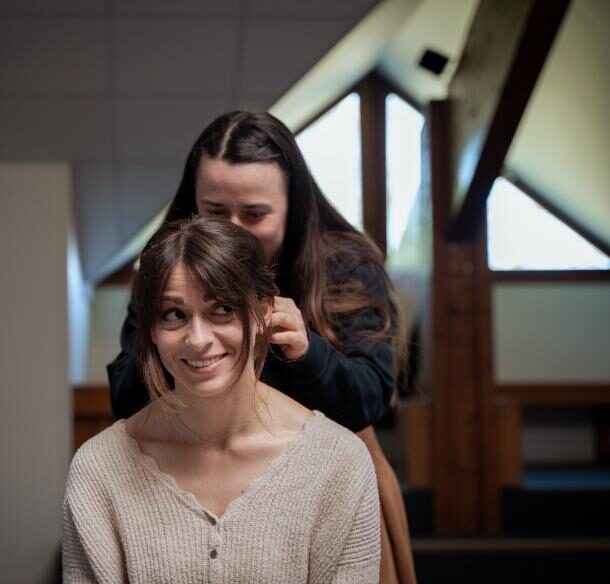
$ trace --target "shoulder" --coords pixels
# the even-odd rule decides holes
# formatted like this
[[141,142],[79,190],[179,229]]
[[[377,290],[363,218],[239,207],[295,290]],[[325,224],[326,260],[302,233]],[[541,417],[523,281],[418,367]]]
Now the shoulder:
[[311,442],[312,453],[306,462],[309,479],[317,484],[321,495],[319,501],[319,510],[325,517],[352,516],[356,513],[363,498],[376,501],[378,497],[377,477],[371,456],[364,442],[356,434],[325,417],[319,418],[322,414],[316,412],[315,432],[310,433],[316,437]]
[[68,486],[83,481],[89,482],[111,474],[120,462],[127,454],[128,449],[127,436],[122,426],[123,421],[118,421],[84,443],[76,452],[71,462],[68,482]]
[[330,468],[334,468],[336,472],[349,474],[362,471],[370,472],[373,468],[372,460],[368,449],[362,440],[353,432],[330,419],[320,412],[316,412],[314,439],[311,444],[328,460],[324,461]]

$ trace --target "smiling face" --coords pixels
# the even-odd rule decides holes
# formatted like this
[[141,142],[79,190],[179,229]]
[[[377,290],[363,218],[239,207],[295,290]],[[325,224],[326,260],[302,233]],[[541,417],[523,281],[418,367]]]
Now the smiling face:
[[206,298],[201,288],[195,282],[181,262],[171,271],[161,298],[161,311],[151,331],[152,339],[157,348],[162,363],[174,378],[176,394],[192,394],[202,397],[216,397],[229,391],[245,376],[253,373],[253,361],[249,357],[245,368],[238,378],[243,339],[243,326],[234,309],[211,298]]
[[258,162],[238,164],[232,164],[220,159],[212,159],[204,155],[200,161],[196,181],[196,202],[199,215],[226,219],[246,229],[258,239],[263,249],[266,261],[269,265],[279,253],[284,240],[288,210],[288,199],[286,178],[280,166],[274,162]]

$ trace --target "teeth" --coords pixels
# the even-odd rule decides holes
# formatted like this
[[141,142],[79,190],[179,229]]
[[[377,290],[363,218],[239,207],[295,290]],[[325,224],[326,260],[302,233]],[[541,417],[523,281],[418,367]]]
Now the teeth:
[[200,368],[209,366],[221,360],[224,357],[221,355],[210,359],[202,360],[186,360],[188,364],[192,367],[196,368]]

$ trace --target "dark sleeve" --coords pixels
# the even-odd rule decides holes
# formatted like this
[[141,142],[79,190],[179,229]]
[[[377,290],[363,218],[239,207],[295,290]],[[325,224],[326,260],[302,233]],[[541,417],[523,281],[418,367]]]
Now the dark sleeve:
[[108,376],[110,388],[112,412],[115,418],[120,419],[129,417],[145,406],[149,400],[149,396],[135,361],[135,336],[137,321],[132,300],[128,307],[128,313],[122,327],[120,340],[121,346],[121,352],[107,367]]
[[[309,330],[309,347],[305,356],[298,361],[278,363],[286,389],[280,388],[309,408],[319,410],[332,419],[353,431],[359,431],[381,419],[388,408],[395,384],[391,338],[375,342],[362,340],[362,331],[380,330],[383,325],[381,317],[374,309],[342,317],[336,331],[344,350],[337,349],[314,331]],[[370,266],[361,266],[351,274],[358,278],[379,298],[389,305],[390,299],[383,277],[375,273]]]

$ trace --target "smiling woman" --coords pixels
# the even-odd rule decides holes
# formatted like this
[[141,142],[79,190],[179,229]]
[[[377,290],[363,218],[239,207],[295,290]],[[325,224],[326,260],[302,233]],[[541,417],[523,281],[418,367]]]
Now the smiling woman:
[[[139,325],[136,336],[136,358],[152,401],[128,420],[121,420],[80,447],[72,462],[64,501],[64,582],[139,582],[268,583],[377,583],[380,558],[380,518],[375,472],[368,450],[356,436],[318,412],[314,412],[259,380],[270,337],[273,298],[277,290],[257,237],[226,220],[195,218],[166,223],[153,237],[142,254],[133,297]],[[165,371],[172,375],[173,389],[168,384]]]
[[219,390],[230,388],[235,382],[226,376],[235,369],[235,373],[243,373],[236,366],[243,338],[241,323],[237,318],[231,306],[202,298],[198,288],[188,273],[187,268],[181,263],[176,266],[170,275],[161,302],[161,315],[152,331],[152,339],[158,350],[161,362],[174,378],[176,395],[186,390],[203,395],[213,395],[214,391],[211,386],[219,386]]
[[[170,402],[185,394],[193,380],[206,380],[217,370],[230,372],[233,377],[218,381],[216,385],[232,387],[243,374],[249,359],[258,377],[267,351],[266,338],[259,338],[267,329],[273,297],[277,292],[270,269],[265,263],[256,240],[246,231],[226,221],[210,220],[206,223],[206,237],[196,237],[198,229],[188,226],[200,224],[193,220],[182,224],[182,229],[162,229],[159,236],[153,239],[142,254],[140,273],[134,285],[134,299],[140,325],[136,334],[136,356],[152,398],[161,397]],[[162,367],[174,377],[175,392],[171,392]],[[170,233],[165,240],[161,237],[166,231]],[[249,350],[254,333],[254,348]]]

